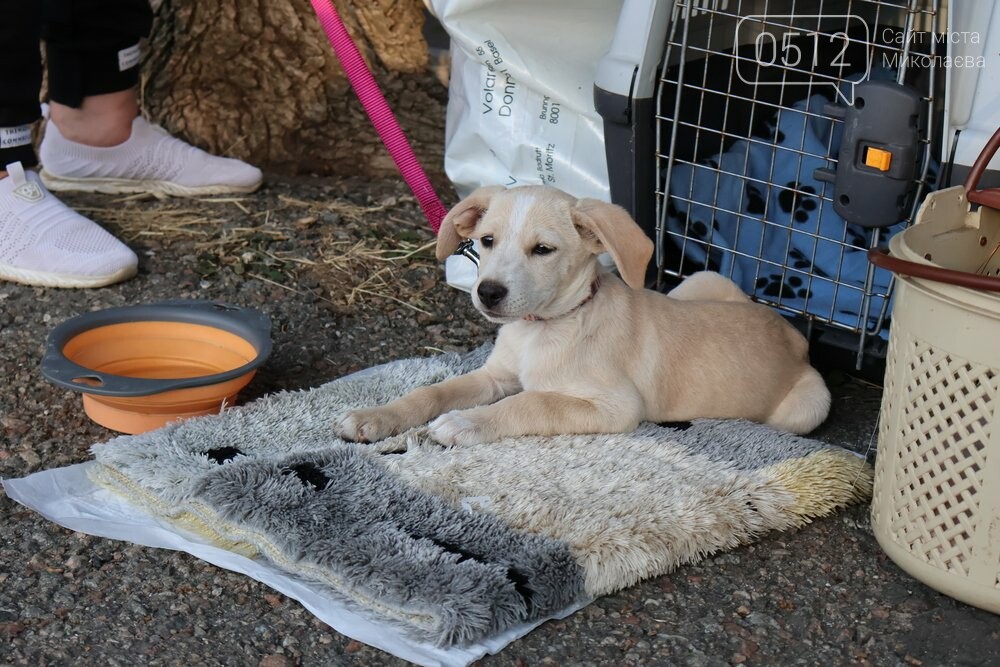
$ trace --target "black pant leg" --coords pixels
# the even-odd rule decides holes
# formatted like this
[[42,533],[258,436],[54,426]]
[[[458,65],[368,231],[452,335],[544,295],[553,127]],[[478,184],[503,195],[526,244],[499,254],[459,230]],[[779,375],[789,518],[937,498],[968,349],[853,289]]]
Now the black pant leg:
[[42,0],[42,36],[46,43],[49,95],[53,101],[72,107],[79,107],[84,97],[126,90],[138,84],[139,64],[138,41],[148,35],[152,22],[152,14],[148,0]]
[[26,166],[34,166],[37,162],[30,139],[30,125],[40,117],[39,98],[42,71],[39,40],[40,30],[40,8],[37,2],[30,0],[0,0],[0,42],[3,52],[3,64],[0,68],[0,169],[11,162],[20,161]]

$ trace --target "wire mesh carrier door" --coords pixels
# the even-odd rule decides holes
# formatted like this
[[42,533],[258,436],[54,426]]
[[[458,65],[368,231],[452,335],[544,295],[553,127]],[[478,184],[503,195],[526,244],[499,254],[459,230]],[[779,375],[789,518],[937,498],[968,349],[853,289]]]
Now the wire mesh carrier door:
[[934,124],[935,90],[943,84],[936,70],[942,45],[937,37],[941,10],[937,0],[913,2],[861,0],[811,2],[696,0],[674,2],[657,94],[656,139],[656,260],[661,284],[707,268],[728,275],[757,300],[799,317],[809,329],[855,354],[859,368],[865,353],[884,356],[892,281],[890,273],[870,266],[864,253],[907,224],[936,172]]

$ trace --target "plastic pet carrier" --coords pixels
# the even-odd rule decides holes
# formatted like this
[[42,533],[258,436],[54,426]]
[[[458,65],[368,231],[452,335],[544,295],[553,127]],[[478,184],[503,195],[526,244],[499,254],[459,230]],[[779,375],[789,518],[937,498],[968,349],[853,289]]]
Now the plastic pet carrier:
[[647,2],[626,0],[610,51],[598,66],[594,101],[604,120],[612,199],[628,209],[656,243],[655,281],[660,288],[702,269],[716,270],[731,278],[756,299],[793,317],[826,354],[840,352],[839,365],[883,364],[892,290],[892,273],[869,265],[865,253],[908,225],[922,198],[936,182],[941,152],[941,110],[947,41],[941,38],[943,15],[939,0],[854,0],[821,2],[710,0]]

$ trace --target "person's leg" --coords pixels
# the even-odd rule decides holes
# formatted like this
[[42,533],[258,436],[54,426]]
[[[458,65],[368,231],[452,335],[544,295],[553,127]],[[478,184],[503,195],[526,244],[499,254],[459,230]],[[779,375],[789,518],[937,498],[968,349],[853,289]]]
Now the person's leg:
[[51,121],[57,125],[63,137],[71,141],[95,147],[111,147],[116,146],[128,140],[131,134],[132,122],[139,114],[139,110],[135,88],[129,88],[122,91],[84,97],[77,109],[54,101],[50,102]]
[[39,43],[40,25],[39,3],[20,0],[0,0],[0,44],[4,45],[4,65],[0,70],[0,179],[7,175],[6,165],[17,161],[29,167],[38,163],[31,140],[31,126],[39,117],[39,94],[42,75]]
[[57,0],[48,2],[43,17],[42,36],[45,40],[48,71],[51,118],[66,139],[87,145],[108,147],[120,144],[130,137],[132,122],[139,112],[135,90],[138,84],[140,60],[140,40],[147,36],[152,24],[152,14],[148,0],[79,0],[72,2]]
[[184,196],[254,191],[261,184],[261,171],[238,160],[215,157],[172,137],[138,115],[136,92],[139,62],[138,40],[148,32],[152,18],[147,0],[77,0],[70,16],[52,16],[42,35],[46,38],[52,115],[40,149],[44,182],[53,190],[77,190],[116,193],[152,193]]
[[39,33],[41,11],[52,3],[72,4],[67,0],[45,0],[41,3],[18,0],[0,0],[0,41],[4,46],[4,67],[0,69],[0,279],[39,286],[76,287],[98,287],[120,281],[137,273],[137,258],[132,251],[95,223],[73,211],[47,191],[36,173],[29,168],[38,163],[31,141],[31,124],[40,117],[39,92],[41,81]]

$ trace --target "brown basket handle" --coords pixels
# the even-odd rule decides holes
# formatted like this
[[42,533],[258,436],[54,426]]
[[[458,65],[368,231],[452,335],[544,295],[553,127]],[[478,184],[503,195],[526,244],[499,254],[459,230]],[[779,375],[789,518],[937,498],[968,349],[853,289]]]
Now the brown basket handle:
[[1000,128],[998,128],[977,158],[970,171],[964,184],[968,201],[995,209],[1000,209],[1000,189],[994,188],[979,190],[977,187],[984,171],[1000,146]]
[[1000,278],[959,271],[910,261],[889,255],[887,250],[874,248],[867,251],[868,260],[875,266],[889,270],[895,273],[977,290],[1000,292]]

